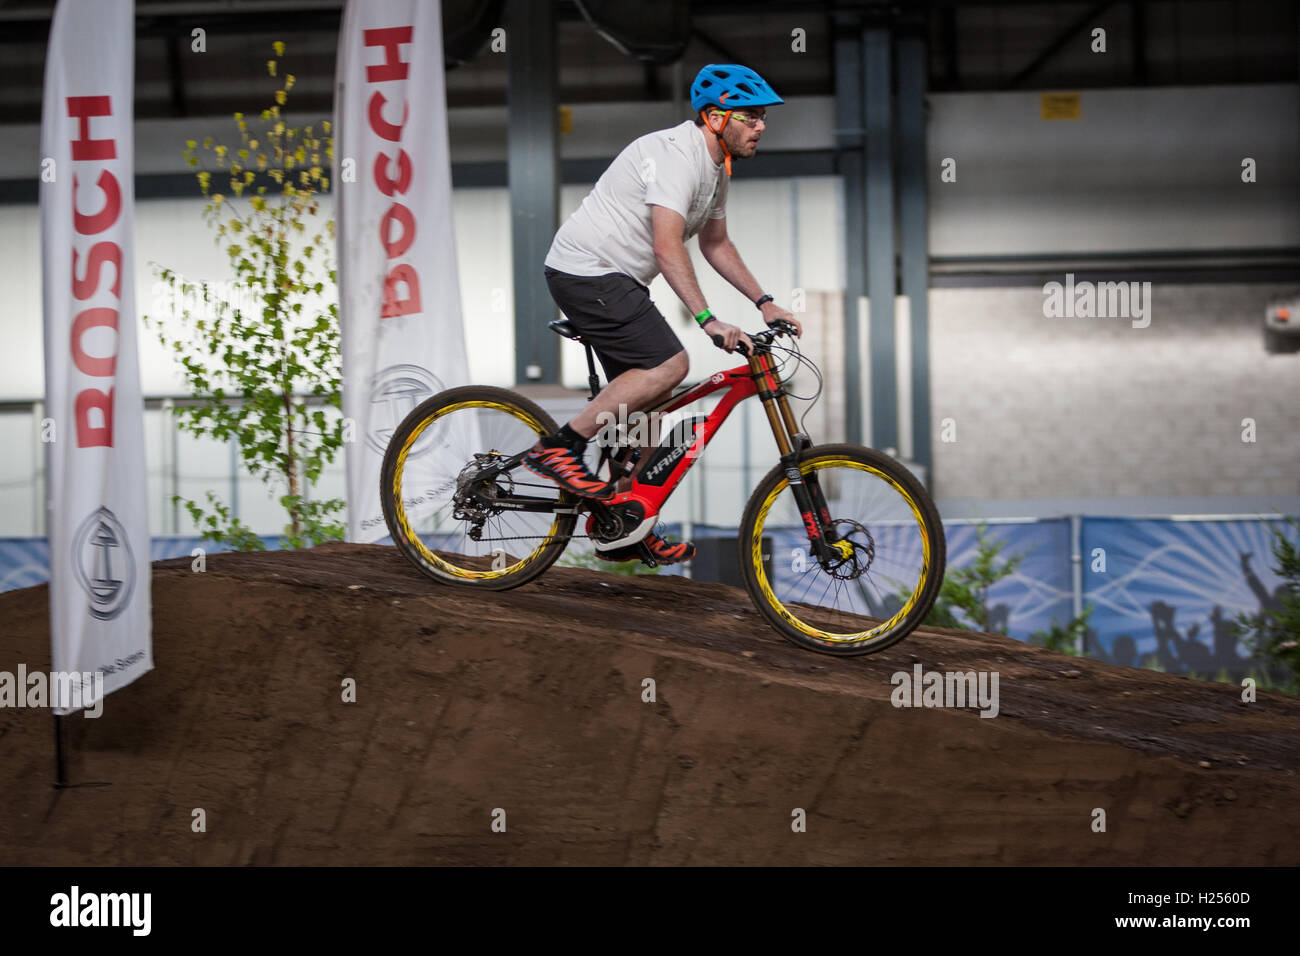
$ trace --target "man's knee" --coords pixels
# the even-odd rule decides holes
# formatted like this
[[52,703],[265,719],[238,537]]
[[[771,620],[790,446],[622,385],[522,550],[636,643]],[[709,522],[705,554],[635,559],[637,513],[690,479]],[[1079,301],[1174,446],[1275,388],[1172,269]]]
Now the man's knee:
[[686,351],[682,350],[659,366],[655,370],[660,381],[666,389],[673,389],[685,379],[689,371],[689,359]]

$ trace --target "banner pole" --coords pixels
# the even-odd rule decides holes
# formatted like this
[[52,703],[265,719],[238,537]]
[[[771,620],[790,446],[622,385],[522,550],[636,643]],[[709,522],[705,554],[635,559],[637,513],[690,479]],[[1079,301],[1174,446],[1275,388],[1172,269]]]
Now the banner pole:
[[54,786],[55,790],[67,789],[66,774],[66,769],[63,746],[63,727],[61,714],[54,714],[56,779]]

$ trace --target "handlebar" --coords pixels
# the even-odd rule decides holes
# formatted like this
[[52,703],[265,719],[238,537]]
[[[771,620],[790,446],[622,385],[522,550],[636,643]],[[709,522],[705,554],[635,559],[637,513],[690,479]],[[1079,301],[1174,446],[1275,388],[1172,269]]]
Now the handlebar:
[[[755,343],[756,350],[763,351],[777,338],[784,334],[796,338],[796,331],[793,325],[782,319],[770,324],[767,330],[749,335],[750,340]],[[714,344],[719,348],[723,347],[724,338],[718,335],[712,335],[711,338]],[[745,355],[749,355],[749,351],[743,342],[738,342],[736,349]]]

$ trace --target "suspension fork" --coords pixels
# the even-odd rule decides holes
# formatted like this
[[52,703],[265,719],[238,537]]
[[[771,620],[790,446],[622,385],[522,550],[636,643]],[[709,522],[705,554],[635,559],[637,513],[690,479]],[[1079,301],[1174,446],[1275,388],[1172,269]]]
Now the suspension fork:
[[750,356],[749,365],[780,455],[780,461],[801,516],[812,551],[819,561],[833,560],[841,556],[833,545],[837,538],[816,474],[803,475],[798,467],[801,454],[813,444],[809,436],[799,431],[784,388],[777,379],[770,355],[766,352]]
[[[810,495],[814,515],[818,519],[823,536],[831,544],[840,539],[835,530],[816,471],[806,474],[803,479]],[[797,450],[801,451],[812,447],[811,437],[799,430],[783,386],[779,386],[777,393],[776,402],[783,422]]]

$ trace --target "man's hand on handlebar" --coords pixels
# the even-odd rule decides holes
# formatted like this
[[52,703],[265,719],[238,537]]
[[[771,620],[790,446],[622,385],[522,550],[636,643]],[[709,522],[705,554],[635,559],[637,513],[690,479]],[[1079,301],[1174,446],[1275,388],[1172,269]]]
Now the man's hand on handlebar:
[[713,339],[716,345],[728,352],[732,352],[736,350],[738,344],[744,345],[744,354],[752,354],[753,348],[753,343],[749,336],[738,327],[713,318],[701,327]]
[[773,302],[764,302],[761,311],[764,321],[770,326],[775,326],[782,321],[793,327],[796,337],[800,337],[802,333],[802,327],[798,320],[788,311],[778,306]]

